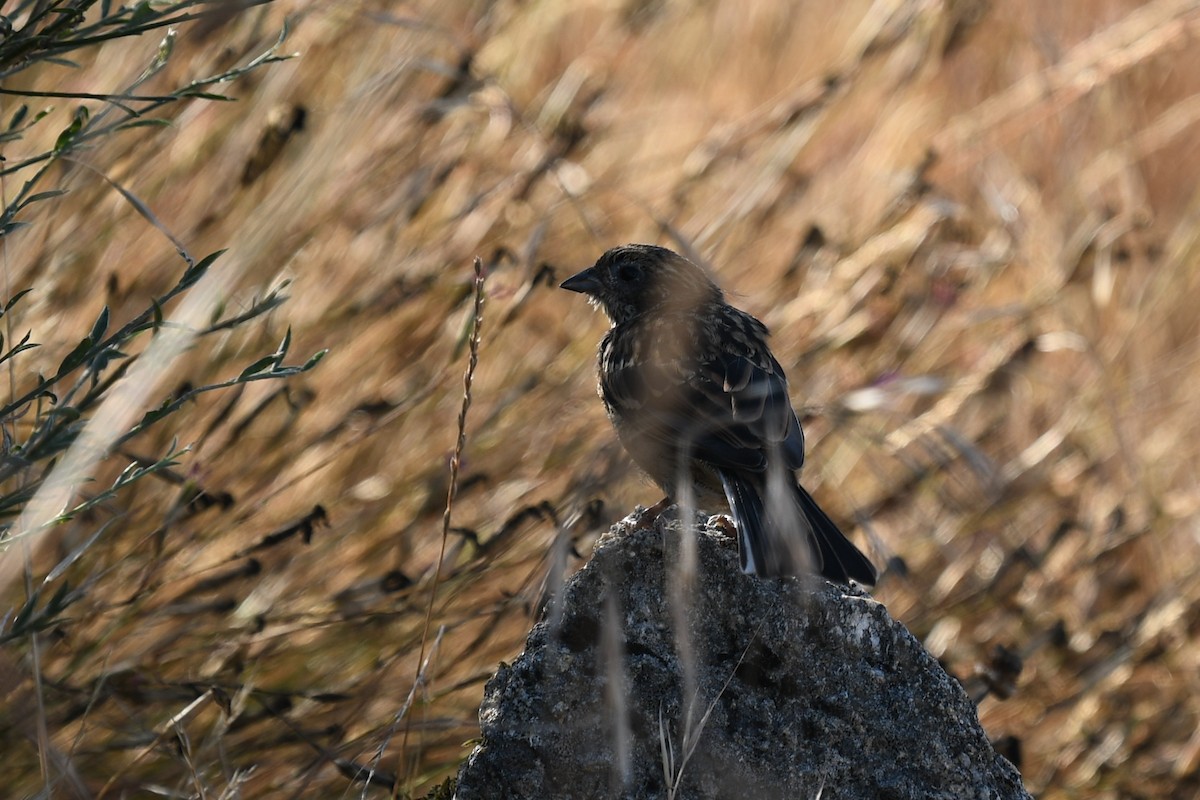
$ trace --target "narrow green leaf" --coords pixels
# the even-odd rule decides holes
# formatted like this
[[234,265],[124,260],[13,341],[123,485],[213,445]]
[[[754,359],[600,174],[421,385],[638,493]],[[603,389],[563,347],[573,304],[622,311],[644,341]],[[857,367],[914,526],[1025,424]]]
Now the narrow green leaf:
[[70,603],[69,595],[70,591],[69,581],[63,581],[47,604],[47,611],[51,614],[56,614],[66,608]]
[[250,376],[260,373],[266,368],[275,364],[276,360],[276,355],[271,355],[260,359],[255,362],[242,371],[237,380],[242,380]]
[[8,352],[0,356],[0,364],[8,360],[20,353],[41,346],[37,343],[27,343],[31,335],[31,331],[28,331],[20,342],[16,345]]
[[197,282],[208,270],[217,259],[226,252],[224,248],[204,257],[198,262],[188,268],[180,280],[178,288],[186,288]]
[[34,612],[39,596],[39,591],[35,589],[23,607],[18,612],[12,623],[11,629],[14,631],[22,631],[25,627]]
[[117,126],[114,130],[119,131],[141,127],[170,127],[172,123],[168,120],[153,118],[137,119]]
[[98,380],[100,373],[107,369],[110,363],[116,360],[127,358],[127,355],[114,347],[106,347],[94,358],[92,367]]
[[64,426],[76,421],[82,417],[80,410],[73,406],[64,406],[56,409],[54,413],[55,417],[59,422],[59,424]]
[[56,378],[61,377],[79,367],[85,360],[93,345],[93,340],[89,337],[85,337],[68,355],[61,363],[56,373]]
[[158,14],[151,6],[149,2],[143,0],[143,2],[138,3],[129,19],[130,26],[144,24],[157,18]]
[[102,310],[91,331],[89,337],[92,342],[99,342],[108,328],[110,315],[109,307],[105,305]]
[[159,408],[153,409],[145,413],[138,426],[140,428],[144,428],[148,427],[169,414],[171,410],[171,405],[170,401],[166,401]]
[[75,137],[87,122],[89,115],[87,108],[83,106],[78,106],[74,114],[71,124],[59,134],[53,149],[54,154],[59,154],[68,149]]
[[16,294],[4,305],[3,310],[0,314],[0,316],[7,312],[27,294],[33,291],[33,287],[27,288],[20,291]]
[[27,206],[33,203],[60,196],[69,193],[64,188],[57,190],[51,190],[34,194],[27,198],[21,203],[22,207]]
[[180,97],[196,98],[214,101],[234,102],[234,98],[223,95],[197,90],[185,90],[180,93]]
[[113,488],[118,488],[129,481],[138,473],[140,468],[138,463],[132,462],[120,473],[113,483]]
[[282,366],[282,362],[291,346],[292,334],[292,330],[289,324],[285,336],[276,353],[275,366]]
[[174,29],[168,28],[167,33],[161,41],[153,62],[148,69],[152,72],[156,72],[162,68],[168,61],[173,51],[176,38],[176,33]]
[[28,114],[28,104],[21,104],[11,118],[7,130],[12,131],[18,127]]
[[308,371],[317,365],[326,355],[329,352],[328,349],[323,349],[314,354],[301,368],[301,371]]

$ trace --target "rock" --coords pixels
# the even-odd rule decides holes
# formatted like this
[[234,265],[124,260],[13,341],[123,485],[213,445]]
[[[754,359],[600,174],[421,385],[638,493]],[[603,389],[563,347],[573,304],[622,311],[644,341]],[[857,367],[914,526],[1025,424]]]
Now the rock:
[[739,572],[735,543],[712,520],[696,517],[690,601],[672,604],[668,598],[680,595],[681,523],[662,518],[651,529],[639,530],[627,519],[599,540],[592,562],[569,580],[559,601],[531,631],[524,653],[489,680],[480,713],[482,740],[459,772],[457,799],[485,798],[890,798],[1028,798],[1016,769],[994,752],[963,689],[883,607],[861,591],[815,579],[763,580]]

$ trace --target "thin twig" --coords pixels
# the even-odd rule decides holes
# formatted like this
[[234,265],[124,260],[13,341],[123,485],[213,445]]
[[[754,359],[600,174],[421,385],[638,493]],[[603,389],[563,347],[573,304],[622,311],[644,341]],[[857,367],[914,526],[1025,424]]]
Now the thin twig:
[[[450,461],[450,477],[442,523],[441,542],[425,617],[414,685],[414,691],[423,679],[421,666],[424,660],[437,591],[449,536],[453,504],[457,493],[459,473],[466,440],[465,425],[472,398],[471,393],[473,378],[477,365],[485,296],[484,289],[486,275],[482,261],[477,255],[474,260],[474,309],[471,334],[469,342],[469,359],[463,382],[463,399],[457,421],[457,438],[454,453]],[[407,716],[401,752],[407,752],[412,713]],[[393,797],[398,797],[399,781],[393,790]]]

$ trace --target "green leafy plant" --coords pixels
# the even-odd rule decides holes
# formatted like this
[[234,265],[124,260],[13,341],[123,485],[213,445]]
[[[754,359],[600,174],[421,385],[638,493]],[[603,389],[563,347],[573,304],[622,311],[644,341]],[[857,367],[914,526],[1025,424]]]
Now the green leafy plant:
[[[206,325],[180,332],[168,319],[169,309],[207,278],[221,251],[198,259],[128,190],[101,175],[134,209],[172,242],[184,266],[172,288],[150,299],[145,309],[114,329],[111,309],[105,305],[88,332],[54,367],[47,369],[33,331],[12,335],[14,320],[33,287],[24,288],[2,301],[0,323],[10,334],[0,333],[0,364],[37,373],[32,386],[17,391],[15,384],[0,411],[3,440],[0,455],[0,588],[7,588],[20,538],[98,509],[147,476],[170,470],[187,449],[173,442],[160,457],[129,463],[107,487],[79,497],[76,487],[118,456],[122,445],[161,426],[198,396],[258,381],[288,378],[313,368],[325,353],[321,351],[299,364],[286,364],[292,338],[290,327],[278,348],[225,379],[177,390],[134,421],[101,433],[82,463],[67,457],[140,360],[146,360],[150,342],[167,332],[186,342],[241,326],[278,307],[287,299],[282,286],[266,293],[234,316],[222,318],[219,306]],[[20,178],[19,188],[0,214],[0,232],[6,247],[20,247],[11,237],[28,224],[31,209],[65,193],[62,187],[45,187],[56,162],[74,162],[71,156],[103,140],[141,127],[168,125],[170,120],[156,114],[189,102],[231,99],[212,90],[289,56],[279,54],[287,29],[270,49],[244,63],[163,94],[139,94],[139,88],[169,62],[176,36],[173,26],[231,12],[228,2],[142,3],[114,8],[110,1],[85,0],[74,2],[22,2],[0,19],[0,94],[45,99],[77,99],[96,106],[80,105],[49,148],[0,164],[0,178]],[[119,38],[137,37],[165,28],[167,32],[147,68],[128,85],[114,91],[87,93],[9,89],[1,84],[37,65],[76,66],[67,55]],[[105,531],[111,520],[99,526],[43,576],[34,576],[27,556],[24,603],[0,613],[0,645],[52,629],[85,590],[68,586],[62,576]],[[35,112],[22,103],[0,135],[0,146],[14,146],[52,118],[49,109]],[[65,499],[50,514],[30,513],[30,502],[55,482],[66,487]],[[262,4],[248,1],[238,8]]]

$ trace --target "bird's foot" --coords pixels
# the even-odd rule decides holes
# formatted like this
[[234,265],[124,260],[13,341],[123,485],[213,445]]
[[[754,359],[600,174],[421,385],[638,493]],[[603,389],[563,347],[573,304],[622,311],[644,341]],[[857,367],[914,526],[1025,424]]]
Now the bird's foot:
[[654,505],[640,512],[635,519],[634,526],[634,530],[643,530],[651,528],[654,523],[664,510],[670,506],[672,502],[670,497],[665,497]]
[[723,514],[711,516],[708,523],[725,535],[736,540],[737,534],[737,529],[735,524],[730,516]]
[[738,534],[738,529],[737,525],[733,523],[733,518],[723,513],[717,513],[707,520],[712,527],[717,529],[727,536],[736,538]]

